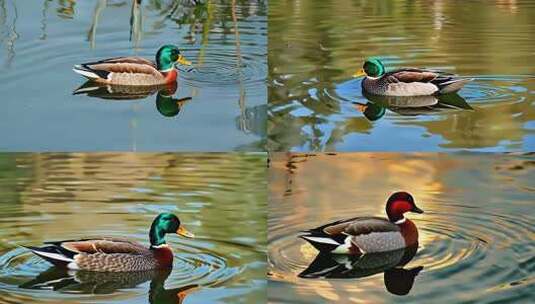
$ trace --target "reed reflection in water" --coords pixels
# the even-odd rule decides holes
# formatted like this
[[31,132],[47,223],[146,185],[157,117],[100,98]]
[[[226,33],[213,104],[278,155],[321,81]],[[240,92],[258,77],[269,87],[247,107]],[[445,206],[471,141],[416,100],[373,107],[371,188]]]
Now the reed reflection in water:
[[[39,303],[43,301],[69,303],[91,302],[122,303],[203,303],[208,302],[233,303],[265,302],[266,240],[265,228],[267,203],[266,182],[266,155],[259,154],[89,153],[68,154],[62,153],[32,154],[0,153],[0,200],[1,204],[0,239],[0,302]],[[174,265],[171,272],[140,272],[135,274],[76,272],[67,272],[54,268],[50,269],[50,264],[32,254],[20,245],[39,245],[45,241],[101,236],[124,237],[148,245],[148,234],[151,222],[160,212],[171,212],[177,214],[185,226],[197,236],[194,240],[169,236],[166,241],[174,250]]]

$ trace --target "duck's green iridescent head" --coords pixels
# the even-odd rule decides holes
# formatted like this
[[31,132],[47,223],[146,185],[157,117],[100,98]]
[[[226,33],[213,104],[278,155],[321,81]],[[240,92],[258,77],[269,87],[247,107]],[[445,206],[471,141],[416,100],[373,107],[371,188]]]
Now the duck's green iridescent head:
[[181,224],[177,216],[171,213],[160,213],[154,220],[151,226],[149,235],[151,246],[157,246],[165,244],[165,234],[170,233],[175,233],[182,236],[190,238],[194,237],[194,235],[186,230]]
[[363,68],[357,71],[353,76],[356,77],[362,76],[366,75],[370,77],[379,77],[385,74],[386,70],[383,64],[379,59],[375,58],[367,58],[363,64]]
[[156,55],[156,62],[158,70],[164,72],[169,71],[173,69],[175,64],[177,63],[185,65],[191,65],[191,62],[187,61],[176,46],[172,45],[163,45],[158,51]]

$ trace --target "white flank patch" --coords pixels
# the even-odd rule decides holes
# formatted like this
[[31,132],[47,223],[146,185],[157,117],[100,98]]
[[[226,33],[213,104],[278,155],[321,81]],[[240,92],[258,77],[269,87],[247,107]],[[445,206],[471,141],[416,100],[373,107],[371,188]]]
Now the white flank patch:
[[303,236],[304,239],[314,242],[319,243],[329,244],[336,245],[340,245],[340,243],[339,243],[334,240],[330,238],[317,237]]
[[71,262],[67,264],[67,268],[73,270],[78,270],[80,269],[76,263],[75,262]]
[[352,237],[346,237],[343,244],[334,249],[331,253],[336,254],[346,254],[350,253],[350,249],[352,245],[351,238]]
[[69,258],[63,255],[55,253],[43,252],[41,251],[31,250],[38,255],[50,258],[56,260],[58,260],[68,262],[73,262],[73,259],[69,259]]
[[86,77],[91,79],[95,79],[99,78],[99,76],[91,72],[83,70],[79,70],[75,68],[73,68],[73,71]]

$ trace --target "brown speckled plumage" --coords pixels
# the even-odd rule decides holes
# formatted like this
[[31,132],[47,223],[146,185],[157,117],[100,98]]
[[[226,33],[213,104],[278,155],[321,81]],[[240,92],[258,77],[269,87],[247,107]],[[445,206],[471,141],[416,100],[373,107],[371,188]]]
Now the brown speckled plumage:
[[171,269],[173,264],[173,253],[170,247],[165,243],[165,235],[169,233],[191,238],[195,236],[182,226],[177,216],[171,213],[161,213],[152,222],[149,233],[150,247],[146,247],[137,242],[123,238],[111,237],[105,237],[58,241],[54,242],[45,242],[45,246],[37,247],[27,246],[32,252],[53,264],[60,267],[76,270],[107,272],[145,271],[157,269]]
[[75,256],[74,259],[77,265],[80,269],[92,271],[106,271],[113,272],[136,271],[142,271],[154,269],[160,267],[150,251],[144,254],[122,253],[114,253],[110,254],[106,253],[95,253],[91,254],[81,253]]
[[[171,267],[172,263],[172,252],[169,246],[165,245],[155,248],[147,248],[139,243],[120,238],[105,238],[93,239],[71,240],[60,242],[50,242],[51,245],[39,248],[30,247],[34,252],[58,266],[76,269],[92,271],[110,272],[143,271],[157,269],[163,269]],[[65,260],[49,259],[46,253],[57,253],[64,256]]]

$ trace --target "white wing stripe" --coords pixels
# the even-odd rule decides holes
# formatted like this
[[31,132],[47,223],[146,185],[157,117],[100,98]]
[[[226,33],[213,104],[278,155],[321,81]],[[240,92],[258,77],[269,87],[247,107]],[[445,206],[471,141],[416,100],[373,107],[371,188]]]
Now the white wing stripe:
[[81,70],[74,68],[73,71],[86,77],[91,79],[95,79],[100,78],[97,74],[87,71],[83,70]]
[[340,243],[339,243],[334,240],[330,238],[316,237],[307,236],[303,236],[304,239],[314,242],[328,244],[336,245],[340,245]]
[[43,252],[41,251],[31,250],[38,255],[44,256],[55,260],[59,260],[67,262],[73,262],[74,260],[67,257],[63,255],[55,253]]

